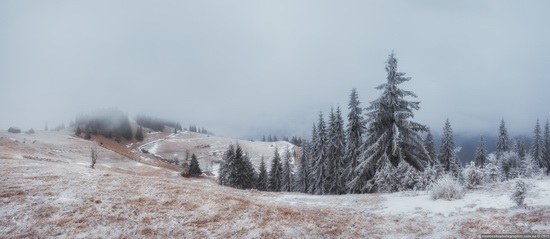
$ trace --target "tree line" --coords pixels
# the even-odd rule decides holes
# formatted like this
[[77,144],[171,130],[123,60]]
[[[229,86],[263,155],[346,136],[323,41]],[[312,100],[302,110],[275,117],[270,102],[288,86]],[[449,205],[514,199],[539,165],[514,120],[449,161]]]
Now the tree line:
[[77,135],[80,135],[82,133],[86,133],[85,138],[90,139],[92,134],[94,135],[101,135],[107,138],[114,138],[118,141],[122,140],[122,138],[129,140],[133,139],[133,134],[128,116],[122,112],[118,110],[110,109],[106,109],[98,111],[91,115],[77,116],[75,122]]
[[475,156],[471,164],[464,166],[460,164],[449,119],[445,123],[439,151],[436,150],[433,136],[427,126],[413,121],[414,112],[420,109],[420,102],[407,100],[417,96],[411,91],[401,89],[399,85],[412,79],[397,70],[397,60],[392,52],[386,62],[387,82],[375,88],[382,91],[380,97],[371,102],[364,113],[356,89],[352,89],[348,105],[347,124],[343,121],[341,108],[331,109],[327,120],[321,111],[317,123],[313,125],[311,140],[302,142],[303,153],[295,165],[290,164],[290,153],[285,153],[283,160],[276,149],[272,158],[269,172],[262,157],[258,173],[238,145],[232,146],[228,150],[220,167],[218,180],[220,184],[244,189],[251,188],[273,191],[294,191],[320,195],[331,194],[382,192],[390,192],[402,190],[424,190],[444,175],[449,175],[472,188],[486,181],[507,180],[518,177],[531,177],[550,172],[550,126],[547,122],[543,133],[537,120],[534,132],[533,143],[528,153],[524,142],[520,139],[510,142],[504,120],[501,121],[496,152],[489,155],[482,136]]
[[[282,141],[286,141],[297,146],[301,147],[303,143],[304,139],[303,139],[300,137],[293,136],[289,138],[288,136],[284,136],[283,138],[282,136]],[[275,142],[279,141],[279,138],[276,136],[268,135],[267,137],[264,135],[263,134],[261,141],[264,142]]]
[[136,116],[136,124],[143,127],[148,128],[152,130],[157,132],[161,132],[163,131],[165,126],[167,126],[181,131],[182,127],[179,122],[175,121],[171,121],[141,114]]

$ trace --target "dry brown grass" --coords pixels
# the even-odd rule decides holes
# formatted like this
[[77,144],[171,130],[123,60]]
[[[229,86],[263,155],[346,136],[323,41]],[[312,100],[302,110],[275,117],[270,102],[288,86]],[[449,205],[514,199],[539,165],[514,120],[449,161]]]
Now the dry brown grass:
[[[467,216],[463,214],[453,214],[448,218],[437,215],[442,222],[423,216],[383,215],[379,213],[385,198],[377,194],[317,197],[294,193],[276,193],[253,190],[238,190],[216,185],[211,179],[201,178],[188,179],[161,173],[170,171],[144,166],[138,167],[123,157],[111,159],[100,163],[97,169],[93,170],[86,165],[89,151],[88,142],[78,140],[63,148],[57,145],[39,146],[47,149],[56,148],[50,158],[64,160],[61,156],[65,154],[75,158],[73,162],[57,163],[32,159],[0,159],[0,206],[3,213],[0,217],[0,238],[39,237],[84,238],[96,237],[109,238],[383,238],[392,237],[415,238],[429,238],[445,230],[457,238],[473,238],[482,233],[517,232],[529,232],[532,225],[549,225],[549,208],[524,209],[507,213],[502,210],[481,208]],[[11,142],[14,156],[22,146]],[[84,154],[79,162],[78,154]],[[45,157],[37,155],[29,155],[33,157]]]

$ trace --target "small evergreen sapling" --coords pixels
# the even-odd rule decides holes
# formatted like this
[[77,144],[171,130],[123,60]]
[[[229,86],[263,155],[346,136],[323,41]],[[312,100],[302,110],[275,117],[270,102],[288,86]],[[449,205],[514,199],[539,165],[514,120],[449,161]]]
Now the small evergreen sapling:
[[523,180],[519,179],[516,182],[514,191],[511,197],[512,201],[514,201],[520,207],[524,205],[524,200],[526,196],[527,190],[527,185]]
[[479,168],[473,161],[463,170],[463,177],[464,177],[467,188],[472,189],[476,188],[477,186],[482,184],[484,175],[482,170],[480,166]]
[[199,176],[202,174],[202,170],[200,169],[198,161],[195,155],[196,154],[192,154],[191,159],[189,173],[190,176]]
[[490,154],[489,156],[488,154],[487,162],[485,166],[482,171],[484,176],[484,181],[489,183],[492,182],[498,182],[502,176],[501,167],[500,167],[495,154]]

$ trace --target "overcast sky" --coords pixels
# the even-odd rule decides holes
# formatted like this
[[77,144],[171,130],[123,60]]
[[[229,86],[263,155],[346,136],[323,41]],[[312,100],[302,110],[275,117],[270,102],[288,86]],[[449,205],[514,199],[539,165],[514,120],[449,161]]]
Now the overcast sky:
[[537,117],[544,121],[550,117],[550,74],[545,70],[550,69],[550,1],[270,1],[38,1],[0,1],[0,129],[17,126],[25,130],[29,128],[42,129],[47,121],[51,129],[62,122],[66,124],[77,115],[103,108],[118,108],[133,117],[139,113],[180,121],[185,128],[191,122],[205,127],[220,135],[243,137],[273,133],[302,136],[310,135],[311,124],[316,120],[320,110],[327,112],[331,106],[341,106],[346,114],[350,89],[357,88],[364,108],[381,93],[373,88],[386,81],[384,66],[388,55],[394,50],[399,62],[398,69],[413,78],[403,88],[414,91],[422,102],[414,120],[428,125],[435,131],[441,131],[446,118],[450,119],[455,132],[496,133],[500,119],[504,118],[511,133],[531,133]]

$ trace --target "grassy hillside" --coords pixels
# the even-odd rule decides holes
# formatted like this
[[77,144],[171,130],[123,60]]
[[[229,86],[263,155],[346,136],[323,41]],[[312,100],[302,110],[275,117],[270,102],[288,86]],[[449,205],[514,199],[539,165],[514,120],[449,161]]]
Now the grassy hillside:
[[328,196],[315,196],[298,193],[275,193],[252,190],[238,190],[217,185],[211,178],[182,178],[176,171],[135,161],[113,151],[102,148],[95,170],[89,167],[91,142],[73,137],[66,132],[39,132],[34,135],[10,134],[0,131],[0,238],[36,237],[61,238],[202,238],[206,237],[227,238],[455,238],[474,238],[482,233],[547,233],[550,229],[550,179],[527,180],[530,186],[526,201],[528,208],[518,208],[508,199],[513,186],[512,182],[497,183],[488,187],[469,191],[463,199],[454,201],[432,201],[427,192],[404,192],[388,194],[375,194]]

